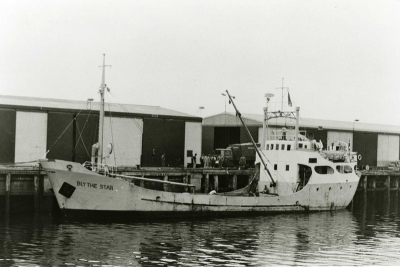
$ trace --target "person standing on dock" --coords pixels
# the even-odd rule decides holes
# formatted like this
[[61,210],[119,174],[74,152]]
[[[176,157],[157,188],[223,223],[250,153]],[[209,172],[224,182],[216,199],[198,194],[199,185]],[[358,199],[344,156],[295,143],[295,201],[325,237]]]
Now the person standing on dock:
[[196,168],[196,161],[197,163],[196,158],[197,154],[193,154],[195,155],[192,157],[192,162],[193,168]]
[[239,169],[244,169],[246,165],[246,159],[243,155],[240,157],[239,164]]
[[210,167],[213,168],[215,167],[216,158],[214,154],[213,154],[211,155],[210,156],[210,165],[211,163]]
[[205,156],[203,153],[200,158],[200,161],[201,167],[205,167]]
[[211,155],[206,155],[206,168],[210,168],[211,166]]

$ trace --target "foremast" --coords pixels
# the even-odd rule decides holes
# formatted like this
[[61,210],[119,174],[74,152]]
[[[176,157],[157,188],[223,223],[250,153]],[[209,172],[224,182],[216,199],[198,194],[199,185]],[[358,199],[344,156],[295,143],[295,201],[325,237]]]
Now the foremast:
[[104,94],[106,85],[105,84],[105,66],[106,68],[105,61],[105,54],[103,54],[102,76],[102,80],[100,90],[100,110],[99,129],[98,150],[98,163],[100,166],[103,162],[103,142],[104,122]]

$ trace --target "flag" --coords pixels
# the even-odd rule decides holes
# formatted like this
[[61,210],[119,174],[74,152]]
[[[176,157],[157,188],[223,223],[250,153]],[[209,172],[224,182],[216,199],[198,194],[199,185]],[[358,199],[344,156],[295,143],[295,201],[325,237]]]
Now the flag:
[[289,92],[288,93],[288,106],[292,107],[292,103]]

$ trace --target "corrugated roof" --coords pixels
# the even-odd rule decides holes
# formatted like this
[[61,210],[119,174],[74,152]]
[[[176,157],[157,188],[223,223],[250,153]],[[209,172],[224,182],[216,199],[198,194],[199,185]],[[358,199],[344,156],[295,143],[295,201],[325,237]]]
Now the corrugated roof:
[[[300,117],[299,123],[300,127],[315,128],[321,127],[325,129],[334,130],[349,131],[353,131],[353,125],[355,131],[374,132],[384,133],[391,134],[400,134],[400,126],[375,124],[356,122],[337,121],[331,120],[325,120],[305,118]],[[223,113],[215,115],[204,118],[203,125],[212,126],[236,126],[240,124],[239,118],[237,120],[234,113]],[[263,114],[242,114],[242,118],[246,120],[246,124],[249,121],[253,122],[252,125],[257,125],[260,127],[262,126],[263,118]],[[282,118],[268,120],[269,124],[276,126],[295,125],[295,120]],[[227,119],[227,117],[231,117],[231,119]]]
[[[77,110],[87,110],[91,108],[93,110],[99,110],[99,102],[94,101],[90,104],[86,101],[81,101],[57,99],[44,98],[28,97],[16,96],[0,95],[0,106],[12,106],[33,107],[46,109]],[[182,117],[193,118],[201,120],[201,118],[188,114],[168,109],[163,108],[158,106],[136,105],[128,104],[106,103],[104,110],[119,113],[130,113],[135,114],[156,115],[161,116]]]

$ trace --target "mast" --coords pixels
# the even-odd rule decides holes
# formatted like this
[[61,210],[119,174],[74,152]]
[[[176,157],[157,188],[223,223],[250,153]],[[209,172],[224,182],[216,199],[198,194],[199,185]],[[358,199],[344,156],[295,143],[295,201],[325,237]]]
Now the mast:
[[233,100],[228,91],[227,89],[226,91],[228,96],[236,111],[236,114],[239,118],[241,122],[245,128],[248,135],[251,140],[254,147],[256,151],[264,166],[264,167],[268,174],[272,182],[271,187],[275,187],[276,185],[276,183],[272,177],[272,176],[268,169],[266,164],[263,159],[258,147],[257,146],[255,143],[255,142],[251,135],[250,131],[249,131],[247,126],[243,119],[242,120],[241,114],[234,104]]
[[99,131],[99,139],[98,143],[99,147],[98,148],[98,164],[102,164],[103,158],[103,138],[104,118],[104,102],[105,82],[105,66],[106,68],[105,61],[105,54],[103,54],[102,76],[102,79],[100,91],[100,112]]

